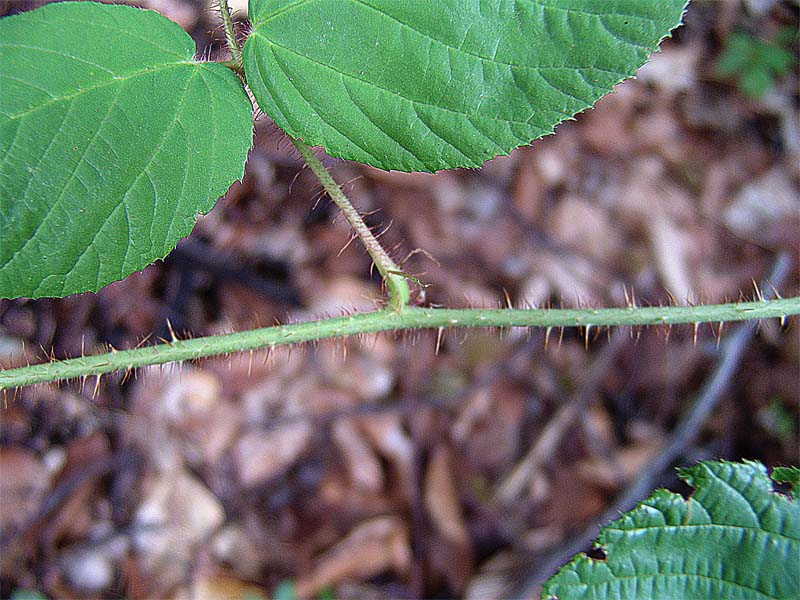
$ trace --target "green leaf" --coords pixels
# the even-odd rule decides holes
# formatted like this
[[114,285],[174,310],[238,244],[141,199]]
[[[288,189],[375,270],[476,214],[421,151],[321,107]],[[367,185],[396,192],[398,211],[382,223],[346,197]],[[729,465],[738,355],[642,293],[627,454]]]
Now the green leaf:
[[26,589],[17,589],[10,595],[10,600],[48,600],[45,595],[37,591]]
[[739,84],[742,92],[747,96],[751,98],[760,98],[770,90],[774,85],[774,80],[770,71],[764,65],[755,65],[743,72],[739,78]]
[[199,213],[207,211],[235,180],[241,178],[252,137],[252,107],[238,78],[223,65],[194,62],[194,41],[176,24],[153,11],[85,2],[55,4],[0,20],[0,278],[0,297],[60,296],[97,289],[142,268],[165,255],[190,232]]
[[250,15],[254,28],[244,48],[246,78],[262,110],[289,134],[311,145],[323,145],[329,154],[388,169],[432,171],[458,167],[479,167],[483,162],[552,132],[558,123],[593,105],[619,82],[634,75],[665,36],[680,23],[687,0],[250,0]]
[[721,76],[728,77],[736,74],[743,70],[753,61],[754,51],[754,38],[742,32],[735,32],[729,36],[726,42],[726,48],[717,61],[716,66],[716,70]]
[[800,469],[796,467],[776,467],[773,471],[772,476],[773,480],[779,483],[789,484],[792,496],[797,500],[800,500]]
[[760,463],[706,462],[680,471],[680,476],[696,489],[690,500],[665,490],[659,490],[635,509],[603,529],[598,542],[607,556],[604,560],[591,559],[582,553],[560,570],[545,586],[544,597],[566,599],[738,599],[794,599],[800,596],[800,503],[773,491],[765,469]]
[[297,600],[296,585],[293,580],[283,580],[275,590],[274,595],[275,600]]

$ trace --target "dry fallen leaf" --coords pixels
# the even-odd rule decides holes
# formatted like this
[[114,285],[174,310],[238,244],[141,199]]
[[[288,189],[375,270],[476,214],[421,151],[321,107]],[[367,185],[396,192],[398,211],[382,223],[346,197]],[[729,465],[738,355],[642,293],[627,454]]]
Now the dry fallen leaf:
[[307,450],[312,434],[312,426],[306,421],[286,423],[272,430],[251,430],[243,434],[236,444],[235,457],[238,475],[243,486],[249,487],[266,481],[288,469]]
[[366,490],[377,492],[383,487],[383,474],[380,462],[351,420],[347,418],[340,418],[333,424],[333,438],[343,457],[351,480],[353,484]]
[[360,419],[361,427],[374,446],[378,448],[383,456],[389,460],[398,472],[401,482],[401,486],[407,497],[411,497],[414,480],[413,476],[414,444],[403,427],[401,416],[388,414],[386,415],[374,415]]
[[98,497],[99,478],[104,464],[111,460],[111,450],[109,441],[105,434],[97,432],[86,437],[73,440],[66,445],[66,459],[62,470],[54,482],[54,486],[78,477],[82,478],[87,472],[91,475],[71,490],[65,501],[48,523],[43,537],[47,546],[57,546],[64,538],[84,538],[97,518],[95,503]]
[[424,505],[438,535],[429,536],[426,540],[427,556],[434,570],[444,576],[452,590],[458,594],[462,592],[472,574],[473,566],[473,553],[471,539],[465,523],[454,475],[454,470],[448,447],[440,444],[433,451],[424,477]]
[[240,580],[225,574],[217,572],[208,573],[203,570],[194,577],[191,587],[191,599],[197,600],[268,600],[267,591],[263,588]]
[[0,448],[0,516],[0,533],[4,537],[11,531],[26,523],[36,512],[42,500],[50,487],[50,479],[47,468],[41,459],[33,452],[24,448],[16,447]]
[[[144,485],[146,492],[134,518],[132,541],[145,571],[161,592],[184,580],[193,563],[195,553],[201,545],[225,520],[225,512],[221,503],[201,481],[182,468],[176,468],[152,476]],[[151,590],[152,595],[158,590]]]
[[453,472],[449,452],[445,446],[439,444],[433,452],[425,474],[424,493],[425,506],[432,521],[439,533],[449,540],[460,545],[469,545],[469,535],[464,524],[460,502],[453,477]]
[[299,598],[309,598],[326,587],[348,579],[368,579],[388,570],[392,570],[399,576],[406,575],[411,564],[412,556],[406,527],[401,519],[391,516],[372,518],[358,526],[340,542],[317,560],[312,572],[297,578],[297,594]]

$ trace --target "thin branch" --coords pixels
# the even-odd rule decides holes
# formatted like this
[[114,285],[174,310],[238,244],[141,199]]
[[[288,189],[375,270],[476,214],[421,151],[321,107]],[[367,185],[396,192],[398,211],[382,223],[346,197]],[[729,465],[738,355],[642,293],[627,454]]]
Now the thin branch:
[[185,340],[177,340],[164,344],[40,364],[0,371],[0,390],[42,383],[97,376],[117,371],[125,371],[151,365],[200,359],[237,352],[273,348],[277,346],[370,333],[416,329],[537,327],[545,328],[667,325],[709,323],[780,318],[800,314],[800,297],[784,299],[712,305],[593,309],[456,309],[407,307],[401,312],[391,309],[315,321],[276,326],[235,333]]
[[236,33],[234,21],[231,14],[227,0],[219,0],[219,10],[223,23],[227,45],[232,57],[234,70],[241,74],[244,74],[242,51]]
[[311,170],[320,182],[327,193],[340,210],[366,249],[384,280],[388,289],[390,297],[390,306],[396,311],[402,310],[408,303],[410,299],[410,291],[406,278],[400,269],[391,258],[365,223],[359,213],[310,147],[299,140],[291,139],[295,146]]
[[552,455],[558,447],[566,429],[575,423],[581,412],[590,401],[599,381],[612,364],[627,338],[618,331],[613,339],[587,370],[579,389],[557,412],[544,428],[524,457],[497,487],[494,498],[496,502],[508,505],[517,500],[538,470],[542,467],[548,456]]

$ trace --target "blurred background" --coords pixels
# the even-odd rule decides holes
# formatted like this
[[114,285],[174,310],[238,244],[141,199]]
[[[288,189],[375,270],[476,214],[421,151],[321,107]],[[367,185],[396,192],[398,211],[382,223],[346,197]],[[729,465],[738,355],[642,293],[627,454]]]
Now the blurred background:
[[[685,493],[672,468],[706,458],[758,459],[770,466],[798,463],[800,349],[797,322],[744,326],[598,331],[511,331],[386,334],[153,369],[71,385],[41,386],[9,394],[0,414],[0,598],[475,598],[536,597],[539,584],[575,552],[590,549],[597,525],[661,485]],[[414,297],[418,305],[468,306],[623,306],[634,294],[637,304],[720,302],[752,297],[782,253],[790,265],[770,281],[783,296],[797,295],[800,242],[800,129],[798,125],[798,2],[789,0],[693,0],[683,26],[638,76],[549,137],[488,163],[481,171],[459,170],[432,175],[390,173],[325,157],[326,164],[402,266],[428,285]],[[292,147],[267,116],[259,116],[246,174],[166,260],[94,294],[58,299],[0,301],[0,363],[5,367],[169,339],[170,331],[197,336],[375,308],[382,297],[380,282],[361,248]],[[199,55],[224,60],[223,36],[213,8],[200,0],[147,0],[139,3],[177,21],[197,39]],[[33,9],[43,2],[3,0],[0,15]],[[244,36],[247,6],[235,1]]]

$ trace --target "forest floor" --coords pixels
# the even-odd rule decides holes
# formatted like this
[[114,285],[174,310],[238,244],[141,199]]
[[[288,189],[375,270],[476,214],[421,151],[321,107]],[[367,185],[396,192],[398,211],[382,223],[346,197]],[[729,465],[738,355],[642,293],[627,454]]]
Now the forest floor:
[[[472,598],[534,597],[543,579],[589,543],[606,511],[630,507],[630,493],[663,485],[687,494],[672,468],[706,458],[757,459],[770,466],[798,463],[800,340],[797,321],[760,323],[717,397],[703,393],[740,326],[600,331],[525,331],[387,334],[139,371],[125,381],[113,376],[79,385],[41,386],[14,394],[0,415],[0,598],[29,589],[52,598]],[[784,296],[797,295],[800,249],[800,140],[797,61],[763,95],[749,97],[741,79],[719,75],[717,63],[734,31],[769,40],[799,22],[796,1],[696,1],[681,28],[637,77],[550,136],[486,164],[483,169],[421,174],[393,173],[326,158],[325,163],[406,270],[428,285],[415,293],[415,303],[448,306],[623,306],[633,293],[639,304],[714,302],[751,298],[782,252],[794,263],[782,282],[772,282]],[[132,346],[172,335],[201,335],[373,309],[381,303],[382,287],[363,251],[292,147],[267,117],[260,117],[246,174],[166,260],[99,292],[62,299],[0,301],[0,360],[5,366]],[[221,50],[222,36],[209,6],[173,0],[143,2],[183,24],[212,56]],[[716,407],[694,432],[684,422],[700,401]],[[653,469],[676,434],[691,433],[663,470]],[[0,14],[33,8],[37,2],[4,1]]]

